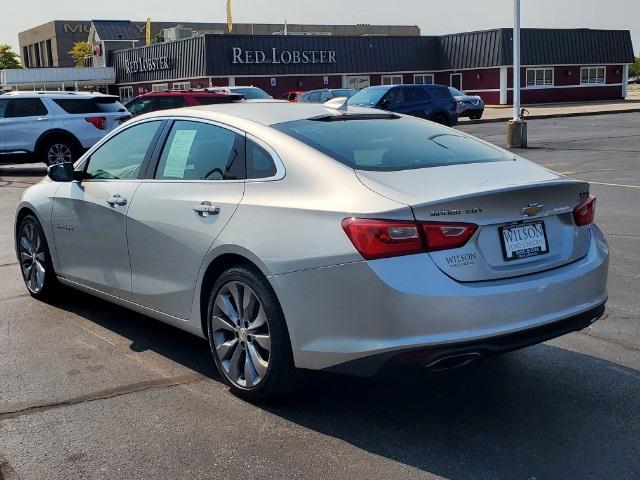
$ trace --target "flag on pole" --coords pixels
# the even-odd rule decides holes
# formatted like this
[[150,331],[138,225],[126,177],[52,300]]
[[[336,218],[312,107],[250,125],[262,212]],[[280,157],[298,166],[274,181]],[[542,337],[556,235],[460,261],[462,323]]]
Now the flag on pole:
[[231,0],[227,0],[227,22],[228,32],[231,33],[233,29],[233,22],[232,13]]
[[146,44],[147,46],[151,45],[151,18],[149,17],[146,22]]

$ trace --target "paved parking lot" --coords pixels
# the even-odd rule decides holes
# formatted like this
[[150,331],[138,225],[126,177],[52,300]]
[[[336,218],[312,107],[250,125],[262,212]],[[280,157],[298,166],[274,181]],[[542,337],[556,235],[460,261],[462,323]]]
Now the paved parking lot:
[[[34,301],[26,294],[13,253],[12,215],[21,191],[45,174],[40,166],[0,167],[0,479],[153,478],[254,478],[391,479],[444,477],[453,479],[640,478],[640,113],[531,121],[528,157],[543,165],[593,183],[592,190],[598,197],[598,222],[610,241],[612,257],[607,318],[585,331],[444,374],[408,372],[367,380],[315,373],[303,393],[287,404],[258,407],[238,400],[227,392],[211,364],[206,343],[162,324],[71,290],[53,306]],[[505,124],[483,124],[460,127],[466,131],[499,144],[505,143]]]

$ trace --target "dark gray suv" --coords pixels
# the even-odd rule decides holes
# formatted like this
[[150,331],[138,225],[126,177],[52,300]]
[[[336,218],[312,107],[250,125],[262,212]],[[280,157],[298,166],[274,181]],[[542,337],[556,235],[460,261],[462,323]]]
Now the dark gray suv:
[[458,123],[457,103],[447,86],[428,84],[411,84],[409,85],[383,86],[374,86],[363,89],[348,100],[348,105],[376,108],[427,119],[450,127]]

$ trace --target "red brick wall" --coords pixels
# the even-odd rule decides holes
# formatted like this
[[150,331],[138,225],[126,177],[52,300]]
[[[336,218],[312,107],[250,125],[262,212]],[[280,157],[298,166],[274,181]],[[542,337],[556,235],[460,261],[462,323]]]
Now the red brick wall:
[[271,77],[236,77],[235,82],[237,86],[245,85],[247,86],[252,85],[263,89],[275,98],[279,98],[289,91],[300,90],[309,90],[325,88],[342,88],[342,76],[329,75],[329,85],[324,85],[323,80],[323,76],[296,76],[276,77],[277,86],[271,87]]

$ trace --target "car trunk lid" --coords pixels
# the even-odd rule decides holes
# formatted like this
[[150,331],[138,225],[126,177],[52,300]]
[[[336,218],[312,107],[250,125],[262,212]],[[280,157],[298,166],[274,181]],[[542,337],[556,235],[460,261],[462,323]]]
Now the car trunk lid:
[[590,239],[588,227],[576,227],[572,214],[573,210],[588,194],[589,186],[584,182],[567,179],[523,159],[511,161],[458,165],[391,172],[357,171],[358,178],[369,188],[384,196],[411,206],[416,219],[421,222],[470,223],[478,225],[476,234],[461,248],[442,250],[429,253],[435,264],[445,273],[456,280],[466,282],[494,280],[534,273],[557,267],[582,258],[587,253]]

